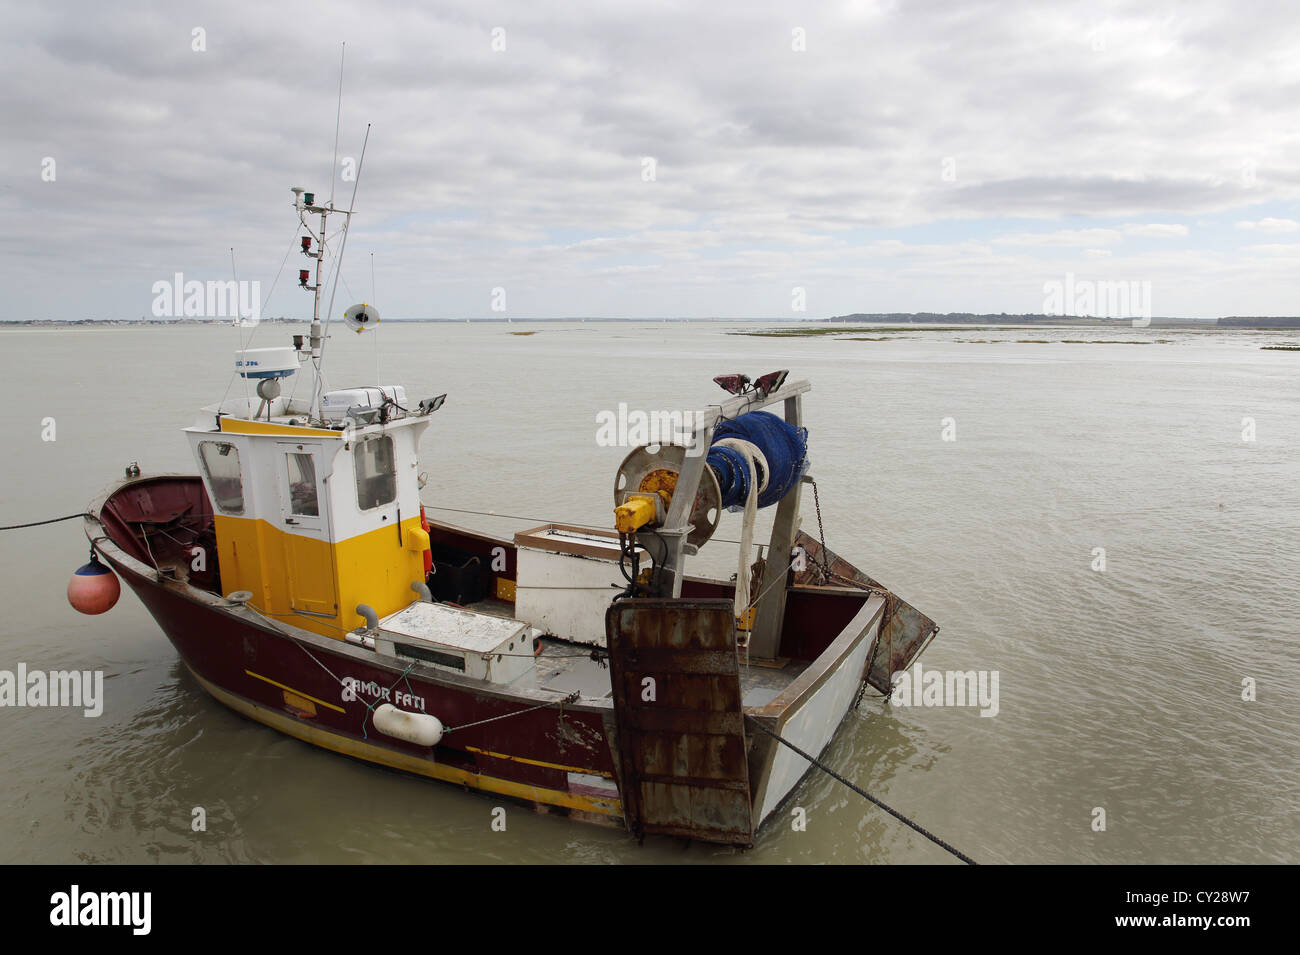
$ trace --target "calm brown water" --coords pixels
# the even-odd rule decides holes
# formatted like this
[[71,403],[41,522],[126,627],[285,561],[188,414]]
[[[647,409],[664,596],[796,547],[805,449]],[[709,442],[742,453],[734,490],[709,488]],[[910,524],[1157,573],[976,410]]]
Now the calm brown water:
[[[422,447],[429,504],[607,525],[620,450],[596,446],[595,413],[608,408],[695,408],[718,398],[712,375],[788,368],[815,384],[806,408],[828,544],[939,621],[944,629],[921,660],[925,669],[998,671],[999,713],[983,719],[975,708],[896,708],[869,696],[826,755],[842,773],[982,862],[1239,863],[1299,861],[1300,718],[1300,354],[1259,349],[1295,334],[1095,329],[921,332],[882,342],[731,337],[738,324],[386,325],[375,335],[332,339],[330,386],[402,381],[412,397],[450,393]],[[749,853],[628,836],[509,806],[506,832],[491,831],[493,799],[346,760],[237,717],[203,694],[132,593],[105,617],[81,618],[64,601],[67,578],[88,552],[78,523],[0,533],[0,668],[102,669],[107,702],[97,720],[66,709],[0,708],[0,862],[491,862],[930,863],[950,857],[828,778],[809,776],[792,801],[807,810],[806,832],[778,816]],[[180,430],[225,393],[236,342],[233,328],[2,329],[0,431],[7,449],[0,524],[75,513],[134,459],[147,471],[194,470]],[[699,568],[726,574],[734,569],[734,545],[713,541]],[[523,525],[516,520],[443,514],[469,526],[507,534]],[[298,328],[263,325],[254,346],[277,344]],[[1064,344],[1058,339],[1155,340],[1160,344]],[[207,832],[190,831],[194,806],[207,810]],[[738,538],[737,516],[727,514],[717,536]],[[55,418],[57,441],[41,441],[43,418]],[[1092,831],[1094,807],[1106,809],[1107,831]],[[1244,678],[1256,680],[1257,701],[1241,700]],[[942,419],[955,419],[956,441],[942,441]],[[1254,419],[1255,441],[1243,441],[1243,418]],[[1095,548],[1105,548],[1106,570],[1094,570]]]

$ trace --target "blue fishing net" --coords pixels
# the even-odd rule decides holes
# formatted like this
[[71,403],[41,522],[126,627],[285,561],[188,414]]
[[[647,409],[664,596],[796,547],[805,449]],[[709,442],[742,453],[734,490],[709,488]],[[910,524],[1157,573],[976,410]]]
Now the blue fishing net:
[[714,432],[714,445],[710,448],[706,460],[718,478],[724,506],[731,510],[742,508],[749,492],[748,468],[743,455],[733,448],[716,446],[716,442],[723,438],[738,438],[751,442],[761,450],[767,461],[769,470],[768,487],[758,496],[758,507],[765,507],[780,500],[792,489],[808,468],[807,451],[807,429],[790,425],[781,418],[768,412],[757,411],[745,414],[719,425]]

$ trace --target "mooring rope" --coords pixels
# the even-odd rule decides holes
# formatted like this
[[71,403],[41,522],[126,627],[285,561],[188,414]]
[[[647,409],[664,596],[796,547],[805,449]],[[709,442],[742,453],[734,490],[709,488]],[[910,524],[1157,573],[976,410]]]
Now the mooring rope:
[[751,719],[750,724],[789,748],[814,766],[887,812],[929,840],[969,865],[979,865],[975,861],[946,842],[854,784],[796,746],[766,727],[761,722]]
[[62,517],[46,520],[20,524],[0,526],[0,531],[4,531],[27,528],[51,524],[79,518],[86,518],[98,520],[97,516],[88,512],[81,512]]

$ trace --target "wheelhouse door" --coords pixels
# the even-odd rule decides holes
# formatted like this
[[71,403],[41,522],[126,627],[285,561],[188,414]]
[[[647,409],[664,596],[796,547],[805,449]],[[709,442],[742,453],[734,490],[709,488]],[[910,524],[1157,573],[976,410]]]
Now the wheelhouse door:
[[338,611],[325,468],[327,464],[323,443],[277,442],[277,471],[279,482],[280,512],[285,569],[291,606],[294,610],[315,615],[336,616]]

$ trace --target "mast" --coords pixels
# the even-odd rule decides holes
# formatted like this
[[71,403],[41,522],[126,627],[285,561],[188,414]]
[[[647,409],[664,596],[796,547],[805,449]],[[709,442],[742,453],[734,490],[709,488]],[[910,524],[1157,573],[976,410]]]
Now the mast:
[[[323,284],[322,268],[327,249],[327,221],[330,214],[338,212],[350,218],[350,211],[335,209],[332,202],[317,206],[315,194],[300,187],[293,187],[295,209],[299,212],[300,222],[309,235],[301,237],[301,254],[315,260],[314,271],[314,282],[310,269],[299,269],[299,287],[313,293],[313,311],[309,337],[309,353],[313,368],[313,381],[312,400],[309,415],[316,414],[322,377],[320,367],[324,341],[321,319],[321,291]],[[319,232],[313,229],[308,220],[309,215],[319,215]],[[313,251],[313,241],[316,247]]]
[[[309,336],[310,357],[313,367],[313,389],[308,415],[323,421],[320,404],[323,399],[324,381],[321,364],[329,318],[339,278],[357,191],[362,173],[370,128],[368,124],[357,168],[349,208],[345,210],[335,206],[333,200],[323,204],[316,204],[316,195],[299,187],[292,187],[301,225],[309,234],[301,237],[301,250],[304,255],[315,259],[315,284],[308,284],[311,279],[311,269],[299,270],[299,287],[313,292],[313,315]],[[343,215],[344,221],[339,253],[335,260],[331,295],[324,322],[321,318],[321,293],[323,286],[323,262],[328,251],[326,229],[328,216],[333,214]],[[308,223],[308,215],[320,215],[320,230],[317,234]],[[312,240],[316,242],[316,251],[312,250]]]

